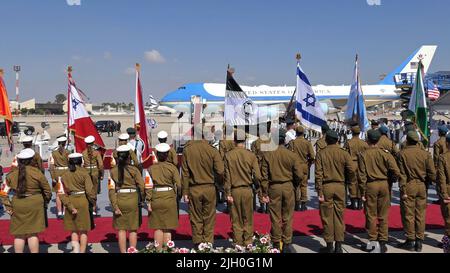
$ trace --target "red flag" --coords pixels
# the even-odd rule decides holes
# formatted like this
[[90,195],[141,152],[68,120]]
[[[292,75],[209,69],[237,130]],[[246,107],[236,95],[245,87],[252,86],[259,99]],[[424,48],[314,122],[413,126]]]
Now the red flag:
[[13,122],[13,119],[9,102],[8,95],[3,79],[3,70],[0,70],[0,118],[2,118],[5,120],[5,124],[6,136],[8,140],[10,151],[13,151],[13,144],[11,130]]
[[94,123],[90,117],[85,107],[85,103],[81,96],[79,91],[76,86],[71,74],[71,69],[69,66],[68,75],[69,86],[68,93],[68,126],[70,131],[74,133],[75,146],[76,152],[81,152],[85,150],[86,144],[84,140],[86,137],[91,135],[95,137],[95,144],[99,147],[104,149],[105,145],[102,139],[98,133]]
[[140,138],[144,144],[143,150],[141,155],[142,157],[142,163],[144,168],[148,168],[152,164],[152,160],[147,127],[148,129],[147,121],[145,116],[143,96],[142,93],[142,89],[140,81],[140,65],[136,63],[136,84],[135,107],[135,126],[137,131]]

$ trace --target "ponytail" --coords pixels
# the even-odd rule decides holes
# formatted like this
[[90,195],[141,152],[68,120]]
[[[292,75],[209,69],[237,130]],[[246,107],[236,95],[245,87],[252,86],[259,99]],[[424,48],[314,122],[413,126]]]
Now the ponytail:
[[19,160],[19,168],[18,185],[17,190],[18,196],[22,196],[25,194],[26,190],[26,166],[30,164],[31,163],[31,159],[25,159],[23,160]]
[[129,152],[119,152],[118,155],[118,180],[117,182],[120,188],[123,184],[124,182],[124,171],[126,167],[129,163],[128,164],[129,158]]

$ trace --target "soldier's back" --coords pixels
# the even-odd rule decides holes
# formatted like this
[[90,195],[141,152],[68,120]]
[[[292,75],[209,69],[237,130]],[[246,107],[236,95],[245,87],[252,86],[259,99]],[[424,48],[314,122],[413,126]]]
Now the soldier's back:
[[264,159],[268,166],[269,170],[270,180],[276,182],[282,182],[291,181],[293,178],[293,169],[296,163],[298,163],[298,159],[297,155],[293,152],[282,146],[280,146],[274,151],[268,152],[264,154]]

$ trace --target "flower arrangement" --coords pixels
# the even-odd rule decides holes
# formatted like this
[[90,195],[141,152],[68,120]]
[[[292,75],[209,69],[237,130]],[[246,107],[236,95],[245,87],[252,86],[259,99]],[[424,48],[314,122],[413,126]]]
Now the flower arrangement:
[[[253,243],[246,246],[234,245],[234,247],[225,248],[221,247],[214,248],[211,243],[200,243],[196,249],[180,248],[175,247],[175,243],[173,241],[169,241],[160,248],[158,242],[150,243],[142,250],[138,253],[177,253],[181,254],[194,253],[280,253],[279,249],[273,248],[270,238],[270,235],[264,234],[255,233],[253,237]],[[138,251],[133,252],[127,252],[130,253],[137,253]]]

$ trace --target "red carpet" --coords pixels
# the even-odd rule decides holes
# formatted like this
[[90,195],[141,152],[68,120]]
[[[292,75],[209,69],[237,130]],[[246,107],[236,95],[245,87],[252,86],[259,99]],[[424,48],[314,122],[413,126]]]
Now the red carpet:
[[[322,231],[322,227],[318,211],[316,210],[312,210],[305,212],[301,212],[295,213],[293,227],[295,236],[320,235]],[[95,218],[96,228],[89,233],[89,242],[93,243],[117,241],[116,233],[112,227],[112,218]],[[69,241],[69,232],[64,231],[63,222],[55,219],[49,219],[49,228],[39,236],[42,242],[48,244],[62,243]],[[361,233],[365,232],[365,218],[362,211],[357,211],[347,210],[345,214],[346,230],[351,233]],[[217,214],[216,222],[215,235],[216,239],[228,239],[231,235],[231,227],[229,215],[223,214]],[[444,223],[438,205],[429,205],[427,211],[427,229],[440,229],[444,228]],[[182,215],[180,218],[180,224],[174,235],[175,240],[191,240],[191,229],[188,215]],[[268,233],[270,230],[270,222],[269,215],[259,214],[255,214],[254,221],[254,225],[255,231],[262,233]],[[0,220],[0,245],[13,245],[13,237],[9,235],[9,220]],[[393,206],[390,211],[389,224],[390,230],[402,230],[400,214],[400,210],[398,206]],[[147,228],[147,217],[144,217],[142,227],[139,231],[139,240],[148,240],[153,237],[153,231]]]

